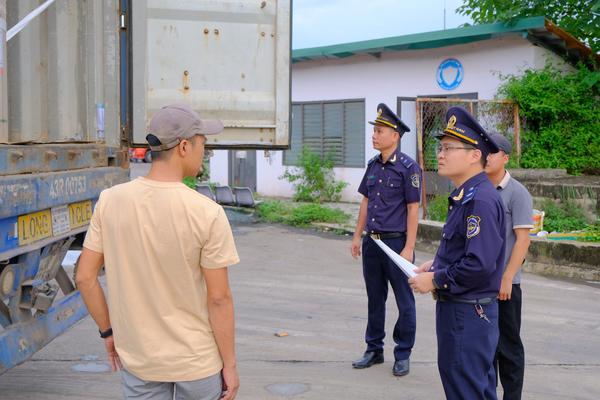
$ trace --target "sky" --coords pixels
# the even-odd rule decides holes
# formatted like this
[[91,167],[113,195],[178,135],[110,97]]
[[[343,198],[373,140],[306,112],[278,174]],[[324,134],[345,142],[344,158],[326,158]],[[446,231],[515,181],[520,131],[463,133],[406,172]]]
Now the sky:
[[462,4],[462,0],[293,0],[293,23],[292,48],[296,49],[321,46],[432,31],[444,29],[444,3],[446,7],[446,29],[455,28],[465,23],[472,23],[470,18],[459,15],[454,11]]

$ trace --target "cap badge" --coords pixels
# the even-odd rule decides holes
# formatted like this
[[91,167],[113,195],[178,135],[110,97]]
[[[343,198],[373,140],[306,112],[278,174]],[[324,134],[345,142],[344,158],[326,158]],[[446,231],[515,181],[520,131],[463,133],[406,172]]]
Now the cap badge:
[[455,115],[452,115],[448,121],[446,129],[452,129],[454,128],[456,123],[456,119]]
[[381,117],[382,113],[382,109],[380,108],[379,107],[377,114],[377,118]]

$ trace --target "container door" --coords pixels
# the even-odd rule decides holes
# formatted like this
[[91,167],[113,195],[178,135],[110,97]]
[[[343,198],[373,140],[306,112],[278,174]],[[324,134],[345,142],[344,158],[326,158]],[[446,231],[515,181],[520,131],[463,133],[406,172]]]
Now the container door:
[[134,3],[132,13],[132,38],[133,136],[135,144],[144,145],[147,122],[155,111],[170,103],[186,103],[201,114],[201,118],[222,119],[226,128],[223,134],[209,137],[208,146],[214,148],[287,148],[289,141],[290,64],[291,0],[229,0],[225,1],[203,0],[186,1],[180,0],[147,0]]

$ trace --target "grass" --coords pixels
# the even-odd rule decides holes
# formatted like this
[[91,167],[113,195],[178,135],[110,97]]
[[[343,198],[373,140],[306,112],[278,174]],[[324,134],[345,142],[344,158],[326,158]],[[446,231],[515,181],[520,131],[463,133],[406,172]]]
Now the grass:
[[267,200],[257,205],[257,214],[264,222],[279,223],[300,227],[305,227],[314,222],[339,223],[344,223],[348,221],[351,216],[337,208],[332,208],[318,204],[311,203],[298,205],[278,200]]

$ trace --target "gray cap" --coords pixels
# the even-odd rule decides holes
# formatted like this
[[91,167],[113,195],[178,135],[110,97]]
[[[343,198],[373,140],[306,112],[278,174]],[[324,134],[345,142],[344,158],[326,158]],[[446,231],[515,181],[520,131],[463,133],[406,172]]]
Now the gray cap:
[[491,135],[491,138],[496,144],[499,149],[500,150],[509,155],[512,151],[512,145],[508,139],[504,136],[500,134],[496,133],[495,133]]
[[149,124],[146,139],[150,145],[151,151],[161,151],[168,150],[178,145],[182,139],[188,139],[196,135],[211,135],[220,133],[223,129],[223,123],[218,120],[204,120],[193,110],[189,106],[182,104],[173,104],[164,107],[154,113]]

